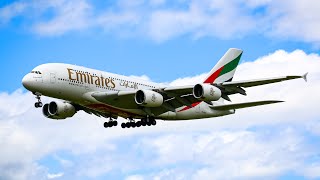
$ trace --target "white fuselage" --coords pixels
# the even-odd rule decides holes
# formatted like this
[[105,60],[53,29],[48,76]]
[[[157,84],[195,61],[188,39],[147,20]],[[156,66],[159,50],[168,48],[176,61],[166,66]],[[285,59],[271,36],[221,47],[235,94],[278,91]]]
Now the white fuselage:
[[[160,84],[153,83],[121,75],[101,71],[80,66],[58,63],[51,63],[49,64],[45,64],[38,66],[30,73],[26,75],[23,79],[24,84],[27,89],[34,93],[39,93],[42,95],[60,99],[75,103],[90,109],[105,113],[108,113],[126,118],[141,118],[145,116],[145,112],[140,109],[128,109],[118,108],[98,101],[91,96],[92,92],[106,92],[115,93],[121,91],[136,91],[142,89],[156,89],[161,88]],[[231,114],[235,112],[234,110],[222,111],[213,110],[206,102],[195,103],[193,108],[185,106],[177,109],[173,112],[169,111],[158,116],[157,119],[170,120],[183,120],[204,118],[220,116]],[[224,103],[222,100],[211,102],[215,105]]]

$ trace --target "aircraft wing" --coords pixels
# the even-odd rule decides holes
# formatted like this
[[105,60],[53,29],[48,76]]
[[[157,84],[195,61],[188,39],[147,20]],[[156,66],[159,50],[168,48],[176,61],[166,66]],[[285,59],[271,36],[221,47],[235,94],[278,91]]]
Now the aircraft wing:
[[[242,88],[245,88],[263,85],[280,82],[284,81],[289,80],[295,79],[302,78],[306,81],[307,81],[307,75],[308,73],[303,74],[305,75],[299,76],[286,76],[271,78],[262,79],[250,80],[238,81],[224,82],[216,85],[222,90],[222,91],[225,96],[229,95],[239,93],[243,95],[246,95],[245,90]],[[230,101],[230,100],[227,96],[225,99]]]
[[[189,86],[183,86],[167,87],[155,89],[149,89],[161,94],[164,100],[163,104],[159,107],[148,108],[139,106],[135,101],[135,96],[136,90],[128,91],[106,92],[92,92],[91,96],[98,101],[118,108],[131,109],[139,109],[143,110],[146,114],[152,116],[161,114],[170,111],[174,112],[177,108],[181,107],[186,106],[192,107],[192,104],[202,101],[193,97],[193,90],[194,84]],[[239,93],[245,95],[246,95],[244,88],[262,85],[284,81],[293,79],[302,78],[306,80],[307,73],[302,76],[286,76],[273,78],[263,79],[254,80],[229,82],[225,82],[218,84],[212,84],[213,86],[217,86],[222,92],[222,98],[230,101],[228,95]],[[260,101],[262,102],[257,102],[237,104],[230,105],[216,106],[212,108],[220,109],[227,108],[236,109],[279,102],[280,101]],[[210,102],[205,102],[211,105],[213,104]]]
[[307,80],[307,74],[309,73],[307,73],[301,76],[287,76],[271,78],[261,79],[251,80],[241,81],[237,81],[225,82],[220,85],[227,87],[233,86],[237,86],[244,87],[244,88],[256,86],[268,84],[284,81],[289,80],[300,78],[303,78],[306,82]]
[[225,110],[238,109],[252,107],[257,106],[270,104],[283,102],[285,101],[268,100],[270,101],[260,101],[250,102],[240,103],[230,104],[226,104],[214,106],[210,106],[210,108],[217,110]]

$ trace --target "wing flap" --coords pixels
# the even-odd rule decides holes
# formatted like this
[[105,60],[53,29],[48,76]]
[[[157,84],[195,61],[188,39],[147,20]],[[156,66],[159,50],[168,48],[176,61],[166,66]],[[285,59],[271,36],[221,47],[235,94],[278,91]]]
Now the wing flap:
[[257,106],[270,104],[283,102],[285,101],[269,100],[267,101],[261,101],[249,102],[241,103],[229,104],[213,106],[210,106],[210,108],[217,110],[225,110],[238,109],[252,107]]

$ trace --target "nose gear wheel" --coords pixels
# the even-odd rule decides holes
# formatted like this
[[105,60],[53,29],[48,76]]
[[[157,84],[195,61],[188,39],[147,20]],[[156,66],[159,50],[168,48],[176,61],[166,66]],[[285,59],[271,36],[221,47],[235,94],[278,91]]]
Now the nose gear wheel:
[[33,105],[35,105],[35,108],[39,108],[43,106],[43,103],[41,101],[41,95],[36,93],[34,93],[36,96],[37,102]]

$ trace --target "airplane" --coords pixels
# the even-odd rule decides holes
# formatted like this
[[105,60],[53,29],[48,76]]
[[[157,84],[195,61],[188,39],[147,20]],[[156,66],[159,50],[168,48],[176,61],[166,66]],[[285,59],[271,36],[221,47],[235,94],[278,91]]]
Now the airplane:
[[[235,72],[243,52],[242,49],[230,48],[211,70],[203,81],[191,85],[181,86],[167,86],[134,78],[102,71],[75,65],[60,63],[50,63],[39,65],[23,77],[22,82],[23,86],[34,94],[37,100],[34,107],[38,108],[42,107],[42,112],[44,116],[51,119],[60,120],[72,117],[77,112],[81,110],[87,113],[101,117],[108,118],[104,123],[105,128],[116,126],[118,125],[117,118],[122,116],[125,120],[121,125],[122,128],[131,128],[156,125],[156,120],[176,121],[179,120],[191,120],[223,116],[233,114],[238,109],[283,102],[276,100],[269,100],[250,102],[224,104],[225,100],[231,102],[230,95],[237,94],[246,95],[244,88],[246,88],[295,79],[302,78],[307,81],[307,73],[301,76],[285,76],[272,78],[237,81],[232,81]],[[41,95],[64,100],[62,101],[53,101],[49,103],[43,104],[41,100]]]

